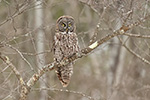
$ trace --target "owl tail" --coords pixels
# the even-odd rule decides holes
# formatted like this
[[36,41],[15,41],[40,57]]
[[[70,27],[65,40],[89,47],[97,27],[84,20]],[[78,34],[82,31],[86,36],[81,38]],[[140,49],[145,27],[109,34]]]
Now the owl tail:
[[68,64],[70,65],[58,67],[56,70],[57,75],[63,87],[67,87],[70,82],[71,77],[73,73],[73,65],[72,64]]

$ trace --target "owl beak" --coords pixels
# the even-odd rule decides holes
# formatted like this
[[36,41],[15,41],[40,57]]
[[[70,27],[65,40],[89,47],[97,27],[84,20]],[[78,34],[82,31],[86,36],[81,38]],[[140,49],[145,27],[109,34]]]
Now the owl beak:
[[68,32],[68,27],[66,30],[67,34]]

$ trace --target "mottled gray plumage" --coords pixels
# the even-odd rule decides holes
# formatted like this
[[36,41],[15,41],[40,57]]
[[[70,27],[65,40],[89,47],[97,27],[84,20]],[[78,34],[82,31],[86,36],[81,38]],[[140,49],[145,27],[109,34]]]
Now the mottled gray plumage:
[[[54,60],[59,63],[59,62],[63,61],[61,60],[67,58],[73,54],[80,52],[79,51],[78,40],[77,36],[75,32],[75,25],[73,17],[69,16],[60,16],[62,17],[58,18],[56,25],[56,32],[54,38]],[[58,77],[63,86],[64,87],[65,87],[69,84],[71,77],[73,73],[73,65],[71,62],[69,65],[63,66],[58,67],[55,69]]]

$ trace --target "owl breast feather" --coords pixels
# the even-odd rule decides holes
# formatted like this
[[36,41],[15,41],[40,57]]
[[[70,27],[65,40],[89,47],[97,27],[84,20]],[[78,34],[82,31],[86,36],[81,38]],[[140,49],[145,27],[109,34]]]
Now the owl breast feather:
[[55,44],[54,55],[56,60],[57,58],[57,61],[61,61],[64,57],[68,57],[74,54],[75,52],[76,54],[79,50],[78,44],[77,37],[75,33],[71,34],[65,34],[57,33],[55,36]]

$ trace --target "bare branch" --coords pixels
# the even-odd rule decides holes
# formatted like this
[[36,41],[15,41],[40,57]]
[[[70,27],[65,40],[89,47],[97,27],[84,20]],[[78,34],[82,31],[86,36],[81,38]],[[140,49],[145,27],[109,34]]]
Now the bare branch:
[[12,46],[8,44],[4,44],[3,42],[3,45],[8,47],[16,51],[27,64],[28,64],[32,71],[34,71],[33,67],[32,66],[28,61],[22,54],[19,50]]
[[133,96],[134,95],[139,92],[142,91],[147,90],[145,91],[149,90],[148,91],[150,90],[150,86],[148,85],[146,85],[142,87],[133,92]]
[[1,60],[11,68],[18,79],[21,85],[24,85],[25,83],[23,80],[22,76],[21,75],[14,65],[12,64],[7,56],[0,54],[0,56]]
[[36,83],[43,74],[45,74],[45,72],[49,71],[54,69],[55,63],[50,63],[52,64],[49,64],[43,67],[39,72],[39,73],[33,75],[27,83],[27,86],[30,88]]
[[0,27],[1,26],[7,22],[11,20],[11,19],[16,17],[25,11],[29,5],[27,1],[26,3],[21,6],[20,6],[19,10],[18,10],[13,14],[5,20],[4,21],[0,23]]
[[141,38],[150,39],[150,35],[143,35],[135,34],[127,33],[122,34],[130,37]]
[[125,45],[124,43],[123,45],[130,53],[134,55],[145,63],[150,65],[150,62],[136,53]]
[[97,100],[93,98],[94,97],[89,96],[84,93],[76,91],[67,90],[66,88],[66,90],[54,88],[34,88],[30,90],[33,91],[42,91],[42,90],[55,91],[62,92],[71,93],[75,94],[80,95],[89,99],[90,100]]
[[[41,4],[35,5],[34,6],[31,5],[32,4],[32,2],[30,2],[30,0],[28,0],[27,1],[25,0],[25,2],[23,2],[22,4],[20,4],[20,6],[17,6],[17,8],[16,8],[17,10],[11,15],[7,19],[0,23],[0,26],[2,26],[2,25],[15,18],[15,17],[17,17],[18,15],[20,15],[25,12],[25,11],[29,9],[34,8],[34,6],[38,6],[41,5],[43,2]],[[33,2],[34,3],[34,2]]]
[[126,43],[122,43],[124,42],[119,38],[119,39],[122,44],[122,46],[123,46],[132,54],[141,60],[145,63],[150,65],[150,62],[136,53],[128,47],[124,44]]

